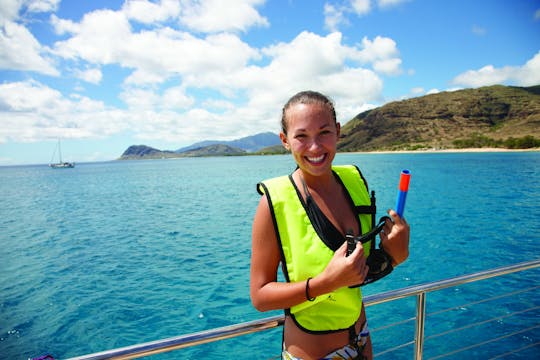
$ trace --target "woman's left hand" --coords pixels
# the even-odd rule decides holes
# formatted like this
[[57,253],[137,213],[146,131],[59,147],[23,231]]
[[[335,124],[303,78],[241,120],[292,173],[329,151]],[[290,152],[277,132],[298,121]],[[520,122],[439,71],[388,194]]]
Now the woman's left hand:
[[390,209],[388,213],[393,220],[393,222],[387,219],[382,232],[380,233],[381,247],[389,254],[393,261],[393,267],[405,261],[409,255],[409,244],[410,228],[405,219],[400,217],[394,210]]

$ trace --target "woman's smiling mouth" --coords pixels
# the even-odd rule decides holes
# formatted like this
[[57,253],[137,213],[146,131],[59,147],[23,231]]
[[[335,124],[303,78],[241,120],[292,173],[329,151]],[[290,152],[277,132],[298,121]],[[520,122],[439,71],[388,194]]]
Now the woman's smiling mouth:
[[316,157],[312,157],[306,156],[306,158],[310,163],[317,164],[321,163],[325,160],[326,156],[326,154],[324,154]]

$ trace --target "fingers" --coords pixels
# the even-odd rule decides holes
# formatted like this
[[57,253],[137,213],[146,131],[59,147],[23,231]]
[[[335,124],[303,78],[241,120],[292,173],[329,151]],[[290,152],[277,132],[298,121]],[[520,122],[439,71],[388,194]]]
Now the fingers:
[[[398,225],[402,225],[408,226],[408,225],[405,218],[404,217],[400,217],[398,213],[394,210],[393,209],[389,209],[387,212],[388,214],[392,219],[394,224]],[[389,222],[389,221],[387,219],[386,224],[387,226]]]
[[356,247],[352,254],[351,254],[354,258],[355,259],[359,257],[363,257],[364,256],[364,252],[363,247],[361,243],[357,243]]
[[341,247],[337,249],[335,253],[336,254],[340,256],[345,256],[347,252],[347,241],[346,241],[340,246]]

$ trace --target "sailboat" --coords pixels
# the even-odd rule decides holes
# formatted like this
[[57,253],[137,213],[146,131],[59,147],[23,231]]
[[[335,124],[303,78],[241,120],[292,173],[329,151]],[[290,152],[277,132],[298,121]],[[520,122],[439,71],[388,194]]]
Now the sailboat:
[[61,150],[60,140],[58,140],[57,148],[58,150],[59,158],[59,162],[55,163],[53,163],[53,159],[54,159],[56,152],[56,148],[52,156],[51,163],[48,165],[52,168],[72,168],[76,165],[72,162],[66,162],[62,161],[62,157]]

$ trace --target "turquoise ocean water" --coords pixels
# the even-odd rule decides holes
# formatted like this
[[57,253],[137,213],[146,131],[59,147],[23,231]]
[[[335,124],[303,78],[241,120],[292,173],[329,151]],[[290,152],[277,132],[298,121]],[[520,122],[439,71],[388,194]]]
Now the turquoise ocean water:
[[[78,164],[73,170],[53,170],[45,166],[0,167],[0,359],[23,359],[49,353],[61,359],[277,315],[282,312],[258,313],[249,301],[249,271],[251,223],[259,197],[254,184],[263,179],[291,172],[295,168],[291,156],[252,156]],[[335,164],[357,164],[377,195],[378,217],[395,204],[400,169],[411,169],[412,175],[405,213],[411,227],[411,257],[388,277],[363,289],[366,295],[540,258],[540,152],[492,153],[338,154]],[[540,358],[540,300],[538,289],[499,300],[477,303],[481,299],[540,285],[540,272],[535,270],[428,294],[426,339],[424,359],[483,341],[488,334],[502,341],[456,354],[454,358],[493,358],[513,349],[524,348],[520,353],[503,358]],[[277,329],[153,357],[159,359],[194,359],[275,358],[280,352],[281,330]],[[394,345],[413,340],[414,322],[385,330],[384,325],[414,317],[415,298],[367,308],[376,353]],[[411,346],[379,359],[412,359]],[[494,317],[499,320],[467,329],[469,323]],[[438,333],[465,326],[462,332],[433,337]],[[533,309],[519,314],[522,308]]]

